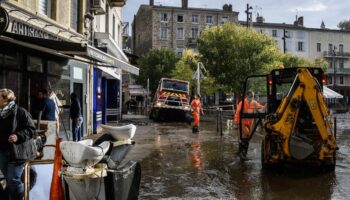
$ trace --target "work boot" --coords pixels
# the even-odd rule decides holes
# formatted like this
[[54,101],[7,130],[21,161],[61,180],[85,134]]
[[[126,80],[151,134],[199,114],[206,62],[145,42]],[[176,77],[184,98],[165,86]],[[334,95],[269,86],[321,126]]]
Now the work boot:
[[194,133],[198,133],[199,131],[199,126],[193,126],[192,131]]
[[242,161],[247,160],[247,153],[249,145],[249,142],[245,140],[243,140],[239,142],[239,150],[238,154],[240,158]]

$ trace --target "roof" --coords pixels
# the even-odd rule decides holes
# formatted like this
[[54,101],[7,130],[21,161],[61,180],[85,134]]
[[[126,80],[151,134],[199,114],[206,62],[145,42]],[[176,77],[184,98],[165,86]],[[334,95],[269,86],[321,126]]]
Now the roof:
[[325,86],[323,86],[323,96],[327,99],[339,99],[343,98],[343,95],[340,94],[336,92]]
[[[301,30],[314,31],[331,32],[346,33],[350,34],[350,31],[343,30],[337,29],[330,29],[324,28],[326,29],[320,28],[311,28],[303,26],[299,26],[292,24],[280,23],[276,23],[262,22],[264,23],[253,22],[253,28],[256,27],[276,28],[280,28],[281,29],[285,28],[290,29],[296,29]],[[248,24],[245,22],[247,21],[239,21],[239,24],[244,25]]]
[[240,13],[236,11],[225,11],[222,9],[205,8],[195,8],[191,7],[185,8],[173,6],[159,6],[153,5],[155,6],[145,5],[141,5],[141,7],[147,7],[152,8],[150,7],[157,9],[170,9],[183,10],[181,11],[188,10],[192,11],[209,12],[215,12],[230,13],[238,15]]

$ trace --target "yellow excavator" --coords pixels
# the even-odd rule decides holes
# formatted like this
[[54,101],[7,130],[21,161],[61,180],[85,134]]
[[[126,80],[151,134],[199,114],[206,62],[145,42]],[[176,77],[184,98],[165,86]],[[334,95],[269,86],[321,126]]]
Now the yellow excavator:
[[[244,109],[244,103],[240,112],[240,138],[239,151],[240,155],[246,156],[250,140],[259,127],[261,132],[263,132],[264,137],[261,147],[261,161],[263,167],[275,166],[286,163],[306,163],[315,164],[329,170],[334,170],[336,162],[336,151],[338,148],[336,142],[336,129],[332,129],[333,124],[328,111],[326,102],[323,96],[323,83],[325,83],[325,76],[321,68],[286,68],[284,69],[275,69],[270,74],[264,75],[256,75],[247,77],[244,84],[243,100],[248,92],[252,90],[257,94],[253,98],[261,104],[266,104],[266,109],[262,110]],[[243,137],[242,128],[242,121],[253,118],[255,122],[251,124],[249,137]]]

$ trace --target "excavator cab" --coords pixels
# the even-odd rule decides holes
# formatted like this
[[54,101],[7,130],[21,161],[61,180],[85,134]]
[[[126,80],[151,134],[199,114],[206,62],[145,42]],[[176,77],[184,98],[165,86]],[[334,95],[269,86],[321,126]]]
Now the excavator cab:
[[[240,145],[239,149],[241,157],[245,157],[248,149],[249,141],[257,130],[262,126],[264,137],[262,142],[261,157],[263,167],[279,165],[285,163],[312,163],[320,165],[328,169],[334,170],[335,164],[335,153],[338,148],[335,139],[335,130],[332,130],[332,124],[322,92],[322,85],[325,81],[325,77],[321,68],[287,68],[285,69],[275,69],[270,74],[257,76],[257,75],[247,77],[244,84],[243,100],[249,103],[242,103],[240,114]],[[260,101],[255,95],[259,94]],[[255,92],[252,98],[251,91]],[[249,127],[249,133],[247,134],[247,127]],[[253,105],[258,105],[255,109]],[[259,103],[251,103],[255,101]]]

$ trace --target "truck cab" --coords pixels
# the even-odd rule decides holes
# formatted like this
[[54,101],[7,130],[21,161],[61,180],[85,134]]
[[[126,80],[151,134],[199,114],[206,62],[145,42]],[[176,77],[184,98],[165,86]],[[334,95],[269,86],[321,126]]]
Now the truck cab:
[[189,81],[178,80],[176,79],[162,78],[159,83],[156,91],[154,96],[151,110],[150,114],[150,118],[156,120],[156,121],[161,120],[161,121],[171,119],[185,120],[186,113],[190,111],[189,85]]

